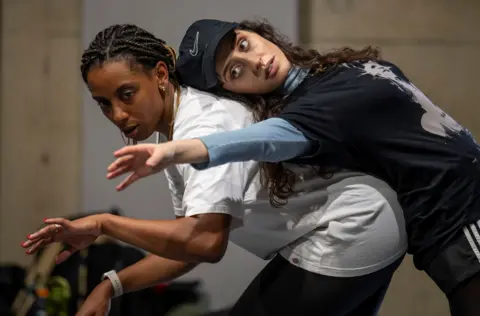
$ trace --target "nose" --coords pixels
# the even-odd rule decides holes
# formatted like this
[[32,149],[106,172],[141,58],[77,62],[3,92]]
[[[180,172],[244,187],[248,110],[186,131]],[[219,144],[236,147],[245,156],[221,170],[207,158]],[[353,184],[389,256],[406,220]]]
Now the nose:
[[253,54],[246,54],[243,56],[249,67],[252,71],[255,76],[260,76],[263,68],[264,66],[262,59],[260,57],[256,56]]
[[257,71],[261,70],[263,66],[263,63],[261,58],[258,58],[257,65],[256,67]]
[[129,115],[121,106],[117,105],[113,105],[112,118],[113,122],[118,126],[121,128],[125,126],[127,123]]

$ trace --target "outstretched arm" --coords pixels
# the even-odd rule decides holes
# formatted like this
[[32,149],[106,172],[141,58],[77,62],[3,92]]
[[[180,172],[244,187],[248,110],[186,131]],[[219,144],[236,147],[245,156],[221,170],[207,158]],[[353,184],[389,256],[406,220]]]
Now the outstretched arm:
[[228,239],[231,216],[224,214],[215,214],[203,214],[196,216],[186,217],[173,220],[158,220],[154,221],[129,218],[107,214],[102,220],[101,225],[102,233],[160,256],[174,260],[189,262],[207,262],[214,263],[219,261],[223,257],[228,243]]
[[108,168],[107,178],[112,179],[126,173],[132,173],[116,189],[121,190],[139,179],[156,173],[173,164],[191,164],[195,169],[200,170],[222,165],[230,162],[251,161],[249,160],[275,162],[283,161],[306,155],[318,149],[318,143],[306,139],[295,127],[284,120],[276,118],[272,118],[239,130],[231,131],[226,131],[189,139],[177,140],[160,144],[143,144],[124,147],[113,154],[118,158]]
[[226,250],[230,227],[231,215],[210,213],[196,216],[184,217],[173,220],[142,220],[107,214],[92,215],[72,221],[62,218],[45,219],[46,226],[38,231],[28,236],[28,240],[23,243],[22,247],[27,248],[27,254],[33,254],[46,245],[56,242],[67,242],[71,247],[59,255],[57,262],[63,262],[76,251],[86,247],[95,241],[97,236],[104,234],[132,245],[136,246],[156,255],[173,260],[196,263],[205,262],[217,263],[223,256]]
[[[310,151],[313,146],[312,142],[306,139],[302,133],[286,121],[278,118],[272,118],[239,130],[214,134],[198,138],[208,152],[208,157],[200,163],[191,164],[198,169],[204,169],[231,162],[254,160],[257,161],[276,162],[288,160],[304,154]],[[180,146],[179,156],[187,155]]]

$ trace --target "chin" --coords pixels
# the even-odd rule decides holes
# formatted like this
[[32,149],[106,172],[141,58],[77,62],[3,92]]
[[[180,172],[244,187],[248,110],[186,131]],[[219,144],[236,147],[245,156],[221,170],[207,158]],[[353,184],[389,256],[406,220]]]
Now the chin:
[[136,137],[135,137],[132,139],[136,141],[139,142],[143,141],[147,139],[154,134],[152,133],[154,132],[150,132],[148,133],[137,133]]

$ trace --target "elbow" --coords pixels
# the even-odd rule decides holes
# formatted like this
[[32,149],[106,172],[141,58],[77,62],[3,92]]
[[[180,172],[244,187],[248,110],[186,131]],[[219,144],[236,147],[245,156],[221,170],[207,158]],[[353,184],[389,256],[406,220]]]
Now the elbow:
[[203,260],[201,260],[205,263],[215,264],[220,262],[223,259],[225,252],[222,252],[214,250],[212,251],[210,251],[203,256]]
[[215,264],[221,261],[226,253],[226,249],[228,244],[228,239],[223,236],[213,236],[203,243],[201,258],[201,262]]

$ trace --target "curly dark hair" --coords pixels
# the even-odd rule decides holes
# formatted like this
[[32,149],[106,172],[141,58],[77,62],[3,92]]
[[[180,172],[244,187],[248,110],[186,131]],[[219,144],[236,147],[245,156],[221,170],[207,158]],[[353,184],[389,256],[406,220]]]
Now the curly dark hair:
[[[380,59],[380,50],[371,46],[366,47],[360,50],[355,50],[349,47],[333,50],[323,54],[313,49],[304,49],[291,43],[288,38],[279,33],[266,21],[247,21],[239,22],[239,29],[256,33],[279,47],[283,52],[292,64],[305,68],[309,68],[311,75],[316,73],[323,72],[330,68],[342,63],[363,60],[376,60]],[[269,194],[270,202],[273,206],[278,207],[286,204],[289,196],[293,193],[293,189],[296,179],[295,174],[282,163],[269,163],[263,162],[261,165],[261,175],[262,185],[268,190]],[[284,107],[285,103],[281,96],[274,93],[262,95],[243,94],[239,94],[231,92],[220,87],[212,91],[212,92],[218,95],[241,102],[252,109],[255,122],[261,121],[273,117],[278,116]],[[328,178],[337,169],[328,167],[316,167],[315,170],[321,176]]]

